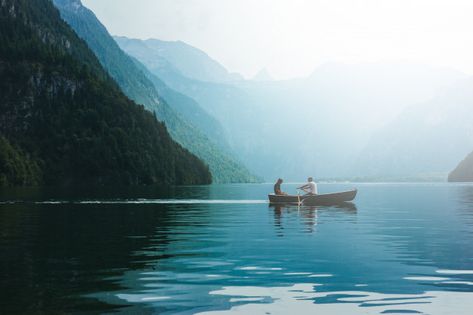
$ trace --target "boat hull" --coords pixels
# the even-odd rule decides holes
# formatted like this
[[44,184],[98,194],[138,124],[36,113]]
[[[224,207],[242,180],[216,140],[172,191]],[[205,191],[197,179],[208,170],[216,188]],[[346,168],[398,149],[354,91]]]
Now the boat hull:
[[326,205],[339,204],[351,201],[355,199],[358,190],[352,190],[350,191],[341,192],[326,194],[322,194],[313,196],[309,196],[302,201],[302,205]]
[[338,204],[351,201],[356,197],[357,191],[356,189],[354,190],[326,194],[312,195],[305,195],[301,196],[293,195],[276,195],[272,194],[268,195],[271,204],[292,204],[315,205],[325,205]]
[[308,196],[301,195],[303,196],[291,195],[279,195],[271,194],[269,195],[268,195],[270,203],[275,204],[298,204],[303,201],[303,199],[307,197]]

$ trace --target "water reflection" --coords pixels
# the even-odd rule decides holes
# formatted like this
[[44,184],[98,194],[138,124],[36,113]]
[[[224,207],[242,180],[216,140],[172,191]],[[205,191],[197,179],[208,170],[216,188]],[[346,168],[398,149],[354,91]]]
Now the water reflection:
[[[361,193],[355,203],[334,207],[269,206],[264,201],[271,185],[247,185],[168,188],[162,191],[156,188],[72,191],[35,190],[30,194],[11,191],[0,198],[0,232],[0,285],[3,290],[0,308],[4,313],[103,313],[114,312],[132,314],[223,312],[229,311],[254,314],[279,313],[314,314],[369,314],[392,313],[465,314],[472,308],[473,276],[473,186],[430,184],[403,185],[395,184],[359,184]],[[204,201],[184,203],[164,203],[158,201],[175,199]],[[336,184],[327,191],[343,190],[345,186]],[[55,200],[62,203],[42,203]],[[11,204],[12,199],[23,202]]]
[[[287,204],[270,204],[269,207],[274,212],[274,225],[277,231],[277,235],[281,237],[284,236],[284,216],[292,216],[296,215],[304,225],[305,227],[304,231],[308,233],[312,233],[316,231],[319,213],[328,212],[332,214],[341,213],[352,215],[356,215],[357,211],[356,205],[349,202],[344,203],[328,207],[326,206],[310,206]],[[292,222],[287,223],[292,225]]]
[[170,199],[190,199],[207,200],[218,199],[213,197],[219,194],[221,189],[216,186],[164,186],[157,185],[153,186],[130,186],[108,187],[97,186],[63,187],[22,187],[4,188],[0,187],[0,203],[23,203],[55,201],[73,202],[86,201],[106,201],[147,200]]
[[458,197],[459,202],[465,206],[465,209],[470,209],[473,213],[473,186],[471,185],[460,185],[458,188]]
[[[138,212],[136,208],[124,206],[87,206],[69,205],[65,208],[52,205],[9,205],[0,207],[0,247],[1,251],[0,260],[2,297],[1,308],[4,314],[25,313],[67,313],[81,311],[90,311],[103,312],[125,306],[124,302],[112,304],[86,296],[92,292],[108,292],[122,290],[123,286],[118,281],[126,270],[141,269],[146,266],[145,257],[137,254],[138,249],[148,246],[149,240],[155,231],[156,224],[166,226],[172,224],[169,214],[164,207],[157,212],[155,207],[142,207]],[[159,240],[163,245],[167,242],[166,237]]]
[[275,221],[275,225],[277,232],[278,237],[284,236],[283,229],[284,231],[283,222],[283,216],[286,215],[296,214],[298,216],[305,226],[305,231],[311,234],[315,230],[317,223],[317,207],[313,206],[308,207],[306,206],[280,205],[270,205],[274,212]]

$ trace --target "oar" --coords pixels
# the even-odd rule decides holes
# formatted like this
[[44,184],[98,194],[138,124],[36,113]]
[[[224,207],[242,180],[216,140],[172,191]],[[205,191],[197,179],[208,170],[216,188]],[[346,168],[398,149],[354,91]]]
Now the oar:
[[300,195],[300,191],[301,190],[297,189],[298,204],[300,207],[301,204]]

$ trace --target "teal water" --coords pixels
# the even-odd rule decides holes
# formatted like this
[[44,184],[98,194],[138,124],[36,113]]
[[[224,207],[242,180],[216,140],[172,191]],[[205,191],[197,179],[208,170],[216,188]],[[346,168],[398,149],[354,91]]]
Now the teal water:
[[[103,189],[9,189],[0,192],[0,314],[40,314],[63,313],[98,314],[111,313],[138,314],[227,314],[470,314],[473,307],[473,184],[422,183],[418,184],[319,184],[321,193],[357,187],[359,192],[354,204],[341,207],[272,207],[265,201],[272,185],[229,185],[202,187]],[[286,191],[295,191],[295,185],[284,185]]]

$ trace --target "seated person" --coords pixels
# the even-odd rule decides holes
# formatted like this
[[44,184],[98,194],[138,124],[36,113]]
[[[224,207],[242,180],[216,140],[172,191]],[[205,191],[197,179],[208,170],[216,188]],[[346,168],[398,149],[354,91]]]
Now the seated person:
[[280,187],[283,181],[281,178],[279,178],[274,186],[274,194],[277,195],[287,195],[287,193],[281,191],[281,187]]
[[317,195],[318,193],[317,186],[312,177],[309,177],[308,179],[308,183],[305,184],[299,187],[298,188],[298,189],[302,189],[305,193],[306,191],[306,195]]

